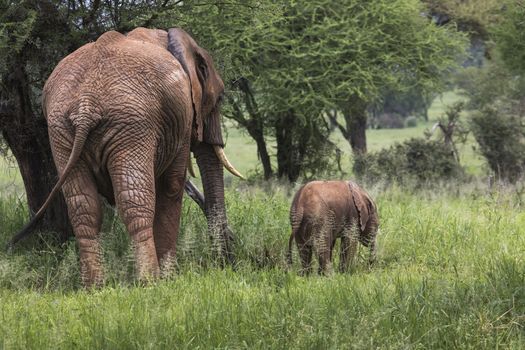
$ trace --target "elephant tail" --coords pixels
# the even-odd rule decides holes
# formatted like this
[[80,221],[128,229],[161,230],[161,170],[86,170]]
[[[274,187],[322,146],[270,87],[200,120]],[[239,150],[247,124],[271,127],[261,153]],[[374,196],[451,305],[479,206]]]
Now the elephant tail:
[[291,268],[293,264],[292,257],[292,245],[294,240],[295,234],[295,232],[292,232],[292,233],[290,236],[288,244],[288,250],[286,255],[286,259],[288,267],[289,268]]
[[300,188],[295,195],[293,199],[290,211],[290,220],[292,228],[292,232],[289,239],[288,246],[288,250],[286,256],[287,263],[289,268],[291,268],[293,263],[292,258],[292,245],[295,237],[302,224],[303,214],[302,208],[299,205],[299,199],[301,195],[304,185],[300,187]]
[[16,243],[26,238],[31,234],[34,227],[42,217],[49,205],[59,192],[66,179],[78,160],[84,147],[88,135],[91,129],[90,125],[79,125],[76,130],[76,131],[72,148],[68,161],[63,172],[42,206],[29,222],[7,243],[7,250],[11,250]]

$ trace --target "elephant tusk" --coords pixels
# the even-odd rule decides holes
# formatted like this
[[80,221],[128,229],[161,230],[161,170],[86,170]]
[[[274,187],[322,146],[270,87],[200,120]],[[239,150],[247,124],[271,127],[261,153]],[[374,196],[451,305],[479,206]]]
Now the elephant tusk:
[[229,161],[226,156],[224,151],[223,148],[217,145],[214,145],[213,147],[216,154],[219,159],[223,165],[229,172],[238,177],[244,180],[246,180],[244,176],[240,174]]
[[196,178],[196,177],[193,167],[191,157],[191,153],[188,159],[188,167],[187,167],[189,175],[194,178]]

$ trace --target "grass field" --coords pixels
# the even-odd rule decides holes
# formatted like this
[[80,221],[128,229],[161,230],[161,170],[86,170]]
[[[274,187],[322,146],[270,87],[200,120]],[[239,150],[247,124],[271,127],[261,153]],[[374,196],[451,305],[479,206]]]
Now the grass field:
[[[127,238],[121,225],[110,217],[104,224],[104,257],[108,286],[94,292],[80,289],[77,251],[73,241],[61,247],[48,243],[37,249],[30,241],[10,255],[0,252],[0,347],[5,349],[80,348],[136,349],[183,348],[298,348],[313,349],[340,348],[484,348],[488,349],[505,348],[522,349],[525,345],[525,215],[520,207],[521,196],[508,189],[491,192],[473,186],[442,192],[428,190],[412,194],[398,188],[370,188],[380,207],[381,231],[379,238],[378,263],[369,270],[365,265],[366,251],[361,249],[359,261],[351,274],[335,274],[330,277],[299,277],[297,255],[293,271],[287,271],[284,262],[284,252],[289,233],[287,211],[290,200],[287,189],[277,186],[266,191],[246,188],[228,191],[227,199],[231,226],[238,236],[237,254],[239,262],[235,270],[215,268],[210,255],[211,247],[206,238],[206,225],[197,206],[186,200],[176,265],[162,281],[145,286],[136,286],[133,277],[133,264]],[[2,215],[0,244],[4,244],[10,232],[24,221],[24,212],[4,199],[1,206]]]
[[[377,201],[381,223],[378,241],[378,261],[372,268],[366,267],[366,249],[360,249],[358,260],[351,273],[304,277],[298,276],[298,256],[294,251],[294,266],[289,271],[283,258],[290,233],[288,215],[291,198],[298,185],[284,185],[273,182],[253,185],[234,181],[228,187],[226,196],[230,225],[237,236],[235,268],[220,269],[213,260],[213,248],[206,235],[206,222],[198,207],[185,197],[176,261],[161,280],[144,286],[138,285],[135,278],[133,256],[126,233],[112,209],[107,208],[102,232],[106,285],[98,290],[83,290],[80,285],[77,248],[74,239],[60,246],[48,238],[35,237],[10,253],[0,250],[0,349],[253,349],[367,349],[371,348],[392,349],[525,349],[525,233],[524,192],[521,186],[498,186],[488,189],[482,181],[468,184],[437,184],[432,188],[415,190],[379,184],[365,186]],[[15,174],[0,172],[0,247],[4,246],[11,235],[26,222],[27,212],[22,195],[20,179]],[[233,128],[228,137],[228,155],[243,172],[254,168],[256,147]],[[369,149],[377,149],[423,132],[425,125],[410,129],[369,131]],[[474,170],[480,168],[473,154],[463,156]],[[436,101],[431,112],[431,119],[441,110]]]

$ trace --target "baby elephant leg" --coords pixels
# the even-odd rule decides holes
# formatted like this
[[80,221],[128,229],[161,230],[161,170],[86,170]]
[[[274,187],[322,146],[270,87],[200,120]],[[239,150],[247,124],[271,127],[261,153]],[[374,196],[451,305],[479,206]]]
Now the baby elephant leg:
[[355,257],[357,250],[358,239],[357,236],[356,227],[349,227],[344,229],[341,239],[340,267],[340,271],[344,272],[348,271],[349,266],[353,261]]
[[370,240],[369,245],[369,261],[368,259],[369,266],[373,265],[375,263],[377,255],[377,252],[376,239],[374,235],[373,239]]
[[321,225],[316,234],[315,245],[318,256],[319,262],[318,274],[330,275],[333,271],[331,258],[332,254],[331,253],[333,245],[332,238],[332,232],[330,228],[326,225]]
[[297,241],[297,246],[300,258],[301,259],[302,269],[300,273],[302,275],[307,275],[311,274],[312,266],[311,267],[312,257],[312,245],[307,242],[301,241]]

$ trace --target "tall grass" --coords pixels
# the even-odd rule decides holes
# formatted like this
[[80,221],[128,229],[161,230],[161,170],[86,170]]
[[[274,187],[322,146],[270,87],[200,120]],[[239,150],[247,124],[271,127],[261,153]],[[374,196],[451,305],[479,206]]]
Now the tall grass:
[[[511,188],[492,190],[471,186],[413,192],[400,188],[368,187],[379,206],[381,223],[377,264],[370,269],[366,266],[364,248],[356,266],[350,274],[335,274],[330,277],[298,277],[298,257],[292,270],[286,271],[284,254],[290,232],[288,214],[293,189],[275,185],[265,189],[232,187],[226,192],[230,225],[237,236],[236,252],[238,262],[235,268],[220,269],[213,261],[212,245],[207,236],[205,219],[195,204],[185,200],[176,263],[163,279],[145,286],[136,285],[133,262],[128,239],[120,222],[108,207],[103,230],[104,258],[107,282],[103,289],[91,291],[80,289],[77,248],[73,240],[61,246],[47,238],[39,245],[36,238],[9,254],[0,252],[0,348],[68,349],[73,348],[193,348],[359,348],[510,348],[519,349],[525,347],[525,221],[520,194]],[[11,232],[24,223],[25,209],[15,199],[0,199],[0,244],[5,244]]]

